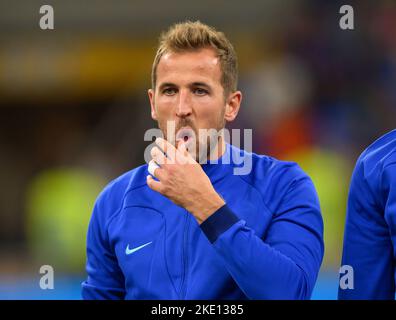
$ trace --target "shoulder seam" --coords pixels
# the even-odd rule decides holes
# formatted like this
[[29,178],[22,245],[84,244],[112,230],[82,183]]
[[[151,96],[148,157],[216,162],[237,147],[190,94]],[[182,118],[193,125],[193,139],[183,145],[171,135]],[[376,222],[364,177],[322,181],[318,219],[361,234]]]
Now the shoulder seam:
[[259,189],[255,186],[244,179],[243,180],[242,176],[238,175],[239,180],[240,179],[247,184],[252,188],[257,191],[260,196],[265,207],[270,214],[273,215],[274,213],[268,206],[266,201],[264,199],[263,195]]
[[384,168],[384,169],[390,166],[395,165],[396,165],[396,161],[392,161],[392,162],[385,165]]
[[146,185],[142,184],[131,189],[127,189],[122,198],[120,204],[118,208],[113,214],[109,216],[106,223],[105,224],[106,233],[108,234],[108,229],[110,224],[121,212],[124,208],[123,206],[126,196],[132,191],[145,186]]
[[122,210],[124,201],[125,198],[127,193],[125,192],[122,198],[121,197],[121,202],[117,210],[116,210],[110,215],[105,223],[105,230],[107,239],[109,240],[109,233],[108,231],[110,223],[112,222],[115,217],[119,215]]
[[[264,204],[268,211],[269,212],[273,215],[275,214],[276,210],[271,210],[268,204],[264,199],[263,195],[260,189],[255,186],[244,179],[243,178],[242,176],[239,176],[239,178],[249,185],[259,193],[262,199]],[[297,179],[295,180],[303,180],[307,179],[312,182],[312,179],[299,167],[297,163],[293,162],[288,162],[291,164],[293,164],[293,166],[297,166],[304,174],[304,176],[300,177]],[[284,196],[289,193],[291,186],[292,188],[293,182],[292,180],[291,183],[289,183],[287,190],[281,200],[282,202]],[[296,181],[297,184],[300,181]],[[289,169],[291,167],[290,165]]]
[[[394,150],[387,155],[384,159],[384,161],[388,159],[393,155],[396,153],[396,149]],[[384,169],[389,166],[396,163],[396,159],[395,161],[391,161],[391,162],[387,164],[383,167]]]

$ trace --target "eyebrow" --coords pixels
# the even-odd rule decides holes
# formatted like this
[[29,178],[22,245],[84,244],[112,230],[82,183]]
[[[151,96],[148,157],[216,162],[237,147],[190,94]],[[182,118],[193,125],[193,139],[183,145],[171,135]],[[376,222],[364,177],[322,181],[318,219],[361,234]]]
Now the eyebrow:
[[174,83],[166,82],[164,83],[162,83],[159,87],[160,92],[161,90],[167,87],[177,87]]
[[[211,86],[203,82],[194,82],[190,84],[189,87],[203,87],[209,90],[211,89]],[[163,90],[164,88],[171,87],[179,87],[175,84],[170,82],[164,82],[166,83],[162,83],[159,87],[159,91]]]
[[203,82],[195,82],[190,85],[193,87],[205,87],[207,89],[211,89],[211,86]]

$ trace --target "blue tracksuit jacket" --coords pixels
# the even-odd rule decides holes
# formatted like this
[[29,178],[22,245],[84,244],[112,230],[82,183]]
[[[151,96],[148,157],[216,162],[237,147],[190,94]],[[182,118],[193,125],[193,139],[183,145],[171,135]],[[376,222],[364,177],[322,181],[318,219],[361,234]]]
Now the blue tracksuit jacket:
[[396,246],[396,129],[376,141],[364,151],[358,160],[352,177],[349,195],[344,240],[342,265],[347,265],[353,267],[353,289],[339,289],[339,299],[394,299],[396,275],[395,270]]
[[[149,188],[146,183],[147,165],[139,167],[121,176],[109,184],[99,196],[95,205],[89,227],[87,239],[87,280],[82,283],[82,294],[84,299],[309,299],[313,289],[324,253],[323,236],[323,225],[318,198],[311,179],[294,163],[279,161],[270,157],[251,154],[227,144],[225,155],[232,157],[231,164],[206,164],[202,166],[217,191],[227,203],[200,225],[190,213]],[[253,170],[247,175],[235,175],[233,170],[237,165],[235,159],[243,159],[251,156]]]

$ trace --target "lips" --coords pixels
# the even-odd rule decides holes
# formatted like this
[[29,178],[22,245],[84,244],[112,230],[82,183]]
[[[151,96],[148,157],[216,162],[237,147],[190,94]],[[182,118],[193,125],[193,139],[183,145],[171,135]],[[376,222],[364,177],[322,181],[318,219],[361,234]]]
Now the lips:
[[192,128],[188,127],[183,127],[179,129],[176,135],[176,141],[183,140],[185,144],[191,142],[195,136],[195,134]]

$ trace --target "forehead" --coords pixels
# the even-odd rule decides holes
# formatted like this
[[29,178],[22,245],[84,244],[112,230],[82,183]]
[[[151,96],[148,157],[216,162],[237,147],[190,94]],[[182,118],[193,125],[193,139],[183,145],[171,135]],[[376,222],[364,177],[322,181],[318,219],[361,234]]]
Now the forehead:
[[178,52],[170,52],[163,55],[157,67],[157,83],[166,82],[195,81],[201,81],[220,82],[221,74],[220,61],[213,49],[205,48],[196,51]]

